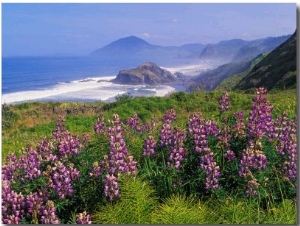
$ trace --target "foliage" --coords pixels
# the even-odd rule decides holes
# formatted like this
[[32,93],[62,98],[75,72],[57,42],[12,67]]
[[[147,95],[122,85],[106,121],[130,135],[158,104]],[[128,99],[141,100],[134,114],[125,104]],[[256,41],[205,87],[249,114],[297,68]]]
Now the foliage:
[[2,107],[2,128],[8,129],[12,127],[17,119],[18,119],[18,115],[14,112],[11,109],[9,105],[3,104]]
[[263,86],[270,90],[275,88],[280,89],[296,88],[296,80],[297,56],[297,37],[296,32],[286,41],[275,49],[263,59],[253,68],[251,72],[246,75],[234,88],[235,89],[246,90],[255,87]]
[[222,81],[216,88],[218,90],[232,90],[247,74],[252,70],[254,66],[258,63],[265,57],[266,57],[267,53],[263,53],[261,54],[260,54],[253,59],[251,61],[251,66],[246,70],[240,73],[231,75],[231,76],[223,80]]
[[148,182],[141,177],[129,177],[124,175],[120,181],[120,189],[122,192],[120,200],[116,201],[116,203],[111,203],[99,209],[93,216],[93,223],[110,224],[149,224],[151,220],[150,216],[151,212],[155,209],[158,204],[157,199],[155,195],[155,190],[150,186]]
[[[67,123],[64,117],[58,117],[57,121],[29,127],[23,126],[19,127],[20,132],[35,133],[49,132],[49,134],[21,151],[8,154],[2,166],[2,222],[7,223],[144,223],[284,223],[295,222],[297,166],[296,106],[290,94],[296,91],[287,92],[278,99],[276,93],[266,94],[266,90],[260,87],[254,95],[241,93],[216,91],[212,92],[180,93],[172,95],[168,98],[130,98],[106,111],[100,111],[94,114],[66,115]],[[31,116],[42,114],[39,112],[33,113],[38,105],[22,106],[19,111],[29,112]],[[18,115],[17,105],[14,109]],[[77,130],[80,136],[73,132]]]
[[163,200],[163,204],[162,202],[151,215],[152,222],[150,223],[157,224],[209,224],[216,223],[217,213],[216,211],[212,211],[208,207],[207,203],[203,203],[195,198],[191,196],[187,197],[180,195],[173,195],[168,198]]

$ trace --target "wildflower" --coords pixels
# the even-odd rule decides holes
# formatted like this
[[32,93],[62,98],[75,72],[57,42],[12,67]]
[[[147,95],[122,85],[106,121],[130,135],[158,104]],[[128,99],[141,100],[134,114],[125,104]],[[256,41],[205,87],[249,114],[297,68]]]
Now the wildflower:
[[213,157],[213,153],[209,151],[209,152],[202,156],[201,157],[200,163],[200,167],[203,171],[204,169],[206,173],[205,181],[206,181],[205,186],[206,190],[211,189],[215,190],[219,188],[219,184],[218,179],[220,176],[220,167],[218,166],[217,165]]
[[93,177],[99,178],[101,175],[101,169],[98,163],[99,162],[94,162],[92,166],[92,168],[90,172],[90,176],[95,176]]
[[148,140],[147,138],[144,143],[144,147],[143,156],[150,156],[155,155],[156,142],[153,136],[148,136]]
[[39,210],[40,220],[42,224],[60,224],[60,222],[56,215],[55,216],[56,209],[54,205],[54,202],[50,200],[48,200],[46,204],[46,206],[40,206]]
[[3,180],[2,183],[2,222],[5,224],[19,224],[21,219],[25,218],[25,213],[24,211],[26,206],[25,199],[22,193],[18,193],[12,190],[10,186],[11,185],[9,181],[7,180]]
[[248,131],[248,137],[249,139],[258,140],[267,135],[267,136],[271,134],[274,130],[273,120],[272,115],[273,106],[261,95],[266,94],[266,90],[263,88],[258,88],[257,91],[258,96],[254,97],[253,100],[254,103],[252,104],[251,109],[249,116]]
[[174,133],[171,139],[172,139],[171,152],[167,163],[169,167],[173,166],[175,168],[173,169],[179,170],[181,163],[184,159],[185,150],[183,146],[184,146],[185,133],[177,128],[175,128],[174,131]]
[[91,218],[91,216],[84,211],[83,213],[79,213],[77,216],[76,223],[79,224],[90,224],[92,223]]
[[109,197],[109,200],[112,201],[114,197],[119,197],[120,195],[119,190],[119,186],[117,180],[117,179],[114,175],[108,174],[107,174],[104,180],[104,192],[105,196]]
[[126,122],[128,126],[129,125],[132,129],[136,129],[137,127],[140,123],[140,121],[136,113],[134,113],[133,117],[128,118]]
[[253,180],[248,181],[247,186],[246,195],[249,196],[249,195],[256,196],[258,195],[258,191],[257,190],[259,186],[259,184],[256,179],[251,179]]
[[233,151],[229,150],[228,149],[224,155],[225,158],[231,161],[234,161],[236,159],[235,154]]
[[244,116],[244,112],[242,111],[237,111],[239,112],[235,112],[233,116],[234,116],[235,120],[235,124],[233,125],[232,129],[233,133],[234,131],[235,137],[241,138],[244,138],[245,136],[245,131]]
[[221,112],[226,111],[228,111],[230,109],[229,105],[229,101],[230,99],[228,95],[228,92],[224,91],[221,97],[220,96],[219,105],[219,109]]
[[105,132],[105,127],[104,118],[102,117],[100,118],[98,118],[96,123],[94,125],[94,131],[97,135],[102,134]]

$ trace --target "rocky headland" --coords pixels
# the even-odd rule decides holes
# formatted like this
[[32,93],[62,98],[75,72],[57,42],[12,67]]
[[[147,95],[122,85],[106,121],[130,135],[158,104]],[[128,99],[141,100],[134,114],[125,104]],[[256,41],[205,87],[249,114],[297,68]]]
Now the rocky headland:
[[112,80],[112,82],[120,84],[138,85],[142,84],[153,85],[164,84],[170,82],[176,81],[176,77],[170,72],[166,70],[161,68],[155,64],[151,62],[147,62],[140,65],[136,68],[129,69],[125,70],[121,70],[118,74],[116,78]]

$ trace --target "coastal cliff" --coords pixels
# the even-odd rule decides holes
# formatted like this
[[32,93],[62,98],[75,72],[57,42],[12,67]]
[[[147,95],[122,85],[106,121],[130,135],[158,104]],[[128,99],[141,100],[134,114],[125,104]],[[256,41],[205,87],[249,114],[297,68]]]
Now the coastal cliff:
[[120,84],[128,84],[132,85],[141,84],[146,84],[151,85],[162,84],[166,82],[170,82],[175,80],[176,79],[174,75],[170,72],[157,66],[157,65],[151,62],[147,62],[140,65],[136,68],[125,70],[121,70],[117,76],[112,82]]

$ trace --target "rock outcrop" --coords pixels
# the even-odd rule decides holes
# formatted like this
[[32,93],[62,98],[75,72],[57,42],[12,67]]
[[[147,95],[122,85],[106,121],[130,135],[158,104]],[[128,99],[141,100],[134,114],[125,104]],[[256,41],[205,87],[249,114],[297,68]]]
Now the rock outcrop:
[[131,84],[135,85],[140,84],[144,84],[155,85],[173,81],[176,79],[174,75],[170,72],[157,66],[157,65],[151,62],[147,62],[140,65],[136,68],[125,70],[121,70],[117,76],[116,79],[112,80],[112,82],[120,84]]

